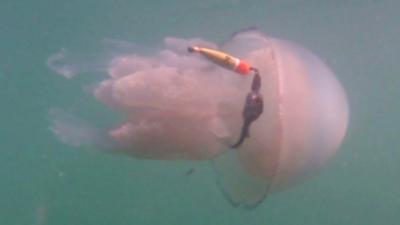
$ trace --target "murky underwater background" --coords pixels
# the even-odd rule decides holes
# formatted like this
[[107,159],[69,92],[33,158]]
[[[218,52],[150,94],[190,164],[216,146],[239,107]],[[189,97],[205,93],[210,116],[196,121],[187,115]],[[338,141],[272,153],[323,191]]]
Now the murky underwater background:
[[[164,1],[91,0],[83,1],[19,1],[3,0],[0,5],[0,152],[0,224],[86,224],[158,224],[224,224],[228,225],[245,224],[364,224],[400,224],[400,103],[400,70],[399,63],[400,55],[399,2],[395,0],[311,1],[292,0],[248,1],[240,0],[186,1],[182,0]],[[233,32],[253,25],[269,35],[301,43],[322,57],[334,70],[347,91],[351,110],[350,127],[344,144],[334,160],[316,177],[288,191],[270,196],[262,205],[251,211],[233,208],[222,196],[215,182],[215,176],[209,163],[146,161],[131,158],[75,149],[58,142],[48,129],[48,108],[55,106],[76,110],[96,118],[110,118],[110,113],[88,95],[82,98],[84,77],[68,82],[47,68],[46,61],[49,56],[64,47],[80,53],[96,53],[102,39],[107,38],[130,41],[140,46],[159,47],[164,36],[199,37],[216,42],[222,42]]]

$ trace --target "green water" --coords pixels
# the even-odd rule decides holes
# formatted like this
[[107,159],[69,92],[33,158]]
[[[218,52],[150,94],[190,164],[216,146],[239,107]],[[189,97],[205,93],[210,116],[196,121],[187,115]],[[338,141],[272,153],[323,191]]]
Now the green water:
[[[399,63],[400,55],[399,2],[395,0],[310,1],[293,0],[269,1],[219,0],[195,1],[173,0],[169,1],[87,0],[52,1],[48,0],[29,1],[1,0],[0,5],[0,178],[0,224],[8,225],[41,224],[96,224],[149,224],[153,225],[176,224],[216,224],[220,225],[253,224],[298,225],[380,224],[393,225],[400,224],[400,118],[400,88]],[[63,47],[84,52],[94,52],[103,38],[116,38],[148,46],[159,46],[165,36],[200,37],[216,42],[222,41],[234,31],[254,25],[272,36],[293,40],[303,44],[324,58],[337,74],[347,91],[351,109],[350,128],[343,147],[327,167],[316,177],[289,191],[271,196],[259,207],[251,211],[231,207],[218,190],[211,166],[206,163],[141,161],[127,157],[102,154],[91,151],[83,151],[64,145],[55,139],[48,129],[47,111],[52,107],[82,106],[84,110],[107,114],[89,95],[82,98],[82,88],[78,80],[69,82],[48,69],[45,63],[48,57]],[[188,177],[184,173],[192,168],[196,171]]]

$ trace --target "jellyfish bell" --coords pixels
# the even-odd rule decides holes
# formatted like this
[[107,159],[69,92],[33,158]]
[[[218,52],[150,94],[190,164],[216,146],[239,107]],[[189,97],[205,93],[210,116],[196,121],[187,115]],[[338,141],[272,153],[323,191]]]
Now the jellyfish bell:
[[[95,98],[110,108],[124,115],[124,121],[106,130],[97,129],[85,122],[76,118],[62,110],[51,110],[52,121],[51,130],[60,140],[73,146],[88,145],[114,153],[126,153],[138,158],[162,160],[212,160],[222,192],[233,205],[247,207],[256,207],[269,193],[286,189],[310,177],[323,166],[339,147],[346,131],[348,116],[347,100],[343,89],[330,69],[319,59],[306,49],[293,43],[269,37],[257,31],[249,30],[234,34],[231,39],[219,48],[225,52],[244,60],[258,69],[263,82],[260,91],[263,96],[264,108],[263,112],[251,126],[248,137],[238,149],[230,149],[241,132],[243,104],[252,81],[249,76],[236,76],[226,69],[210,65],[209,61],[187,52],[187,46],[210,46],[215,48],[214,44],[198,39],[187,40],[170,38],[166,39],[166,49],[152,56],[129,55],[125,54],[113,58],[106,71],[109,75],[92,91]],[[56,71],[61,68],[72,68],[55,61],[53,56],[49,66]]]
[[[317,172],[338,149],[344,137],[347,127],[349,113],[345,92],[333,73],[320,59],[304,48],[291,42],[264,36],[258,32],[247,32],[236,34],[223,48],[227,51],[246,59],[259,69],[263,77],[263,83],[262,92],[264,96],[265,107],[264,112],[252,127],[250,137],[240,148],[214,160],[214,164],[219,176],[219,182],[227,197],[235,204],[249,207],[257,205],[270,192],[275,192],[283,190],[303,181]],[[236,171],[237,176],[230,175],[231,171]]]

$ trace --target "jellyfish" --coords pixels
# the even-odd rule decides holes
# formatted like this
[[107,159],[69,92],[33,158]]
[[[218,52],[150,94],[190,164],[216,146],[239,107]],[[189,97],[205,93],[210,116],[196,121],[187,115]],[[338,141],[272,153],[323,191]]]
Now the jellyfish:
[[[349,117],[347,98],[344,90],[334,74],[325,63],[307,49],[295,43],[270,37],[254,29],[249,29],[233,34],[229,40],[219,45],[198,38],[186,39],[168,37],[164,39],[165,48],[150,55],[143,55],[132,52],[114,55],[105,65],[94,66],[96,71],[100,68],[107,75],[91,91],[95,99],[123,117],[123,121],[106,129],[100,129],[62,109],[56,108],[50,109],[51,122],[50,129],[63,142],[73,146],[89,146],[111,153],[121,153],[141,159],[210,161],[215,171],[217,183],[223,194],[232,205],[245,208],[253,208],[260,204],[269,194],[287,189],[308,179],[323,167],[339,148],[346,132]],[[218,49],[241,58],[257,68],[262,78],[261,92],[264,103],[263,112],[251,126],[248,138],[237,148],[230,148],[239,136],[241,129],[243,104],[252,81],[249,77],[239,75],[211,63],[203,58],[187,52],[187,46],[201,46]],[[64,62],[66,55],[64,50],[50,57],[47,62],[50,68],[68,78],[73,78],[83,65],[71,65]]]

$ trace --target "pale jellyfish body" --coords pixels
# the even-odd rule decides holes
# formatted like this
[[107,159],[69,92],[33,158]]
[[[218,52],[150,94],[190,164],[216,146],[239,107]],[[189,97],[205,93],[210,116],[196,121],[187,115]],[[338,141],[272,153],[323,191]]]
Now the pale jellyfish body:
[[[246,31],[234,35],[231,40],[223,45],[221,49],[245,60],[258,69],[262,78],[261,92],[264,99],[264,113],[251,125],[250,135],[238,149],[229,148],[236,141],[240,134],[244,101],[251,84],[251,77],[242,76],[218,67],[200,57],[189,55],[184,51],[190,44],[214,46],[200,40],[187,41],[179,39],[166,39],[167,49],[152,58],[128,55],[115,58],[110,64],[108,71],[110,77],[103,81],[94,91],[95,97],[111,108],[125,114],[126,118],[121,124],[108,130],[102,140],[107,139],[109,145],[100,144],[95,134],[85,136],[81,143],[102,146],[140,158],[163,160],[211,160],[218,175],[218,183],[232,204],[247,207],[256,206],[267,196],[268,192],[282,190],[306,179],[320,169],[339,147],[345,134],[348,118],[348,107],[344,91],[334,75],[324,63],[310,52],[295,44],[267,37],[256,31]],[[52,129],[62,141],[79,143],[79,137],[71,135],[71,125],[56,116]]]

